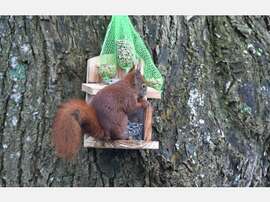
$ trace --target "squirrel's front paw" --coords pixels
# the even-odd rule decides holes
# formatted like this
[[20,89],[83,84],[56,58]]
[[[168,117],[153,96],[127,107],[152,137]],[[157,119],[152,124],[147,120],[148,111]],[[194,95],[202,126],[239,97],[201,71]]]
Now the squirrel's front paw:
[[141,104],[142,102],[142,107],[145,108],[147,108],[150,104],[151,103],[146,100],[142,100]]

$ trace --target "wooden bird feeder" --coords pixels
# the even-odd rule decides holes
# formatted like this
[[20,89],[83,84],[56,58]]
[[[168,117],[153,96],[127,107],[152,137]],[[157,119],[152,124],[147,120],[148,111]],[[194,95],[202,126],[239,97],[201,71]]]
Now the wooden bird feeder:
[[[159,141],[152,141],[152,114],[153,110],[151,106],[144,110],[143,124],[144,128],[143,140],[124,140],[104,141],[96,139],[90,136],[84,135],[84,147],[102,148],[121,149],[159,149]],[[91,96],[95,95],[97,92],[107,85],[101,82],[102,80],[98,73],[98,69],[100,65],[100,57],[98,56],[92,58],[87,61],[87,70],[86,83],[82,83],[82,91],[86,93],[86,101],[87,103],[91,102]],[[160,99],[161,97],[160,92],[150,87],[147,87],[146,99]],[[118,68],[117,71],[117,78],[121,79],[125,76],[125,72]]]

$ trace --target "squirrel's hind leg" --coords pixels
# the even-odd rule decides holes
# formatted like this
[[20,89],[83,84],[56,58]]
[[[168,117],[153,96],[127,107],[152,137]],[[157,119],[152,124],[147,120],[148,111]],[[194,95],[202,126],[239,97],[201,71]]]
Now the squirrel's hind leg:
[[112,139],[111,134],[108,130],[104,130],[104,140],[106,141],[110,141]]
[[127,126],[128,126],[128,121],[127,116],[122,122],[121,120],[121,124],[118,125],[111,130],[112,139],[119,140],[119,139],[122,140],[128,140],[129,138],[129,134]]
[[128,140],[129,138],[129,134],[127,129],[118,128],[118,127],[114,129],[113,128],[112,135],[112,139],[117,140]]

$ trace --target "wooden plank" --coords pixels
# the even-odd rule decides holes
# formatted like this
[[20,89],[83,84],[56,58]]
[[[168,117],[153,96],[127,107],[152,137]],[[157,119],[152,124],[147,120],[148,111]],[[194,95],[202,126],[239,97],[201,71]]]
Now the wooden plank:
[[95,95],[98,91],[107,86],[107,85],[99,83],[83,83],[82,86],[82,91],[85,92],[90,95]]
[[153,88],[149,87],[147,87],[147,98],[154,99],[161,99],[161,93],[157,90]]
[[101,80],[101,78],[98,73],[99,59],[99,57],[94,57],[90,59],[87,62],[87,76],[86,80],[87,84],[89,82],[100,82]]
[[[83,83],[82,86],[82,91],[87,93],[91,95],[94,95],[100,90],[106,86],[107,86],[107,85],[100,83]],[[158,91],[150,87],[147,87],[147,92],[146,97],[152,99],[161,99],[161,93]]]
[[152,117],[153,109],[151,105],[150,105],[146,108],[145,112],[145,116],[144,129],[144,140],[147,141],[151,141],[152,137]]
[[157,141],[153,141],[135,140],[121,140],[109,141],[105,142],[105,141],[98,140],[90,136],[88,138],[85,134],[84,139],[84,147],[104,148],[117,149],[159,149],[159,142]]

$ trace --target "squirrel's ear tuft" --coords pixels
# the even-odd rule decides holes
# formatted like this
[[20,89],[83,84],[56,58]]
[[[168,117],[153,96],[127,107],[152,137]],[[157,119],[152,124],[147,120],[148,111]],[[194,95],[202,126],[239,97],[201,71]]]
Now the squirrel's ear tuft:
[[143,64],[143,60],[141,59],[137,62],[139,63],[134,63],[132,68],[130,69],[128,73],[135,72],[140,72],[142,75]]
[[140,85],[142,84],[140,83],[144,81],[142,71],[141,73],[142,69],[142,66],[143,64],[141,59],[138,64],[136,66],[135,76],[134,81],[135,79],[135,85]]
[[144,60],[140,59],[137,64],[136,67],[136,72],[140,72],[141,76],[143,73],[142,74],[143,66],[143,61]]
[[139,71],[141,71],[141,68],[142,64],[140,60],[139,62],[136,66],[136,70]]

